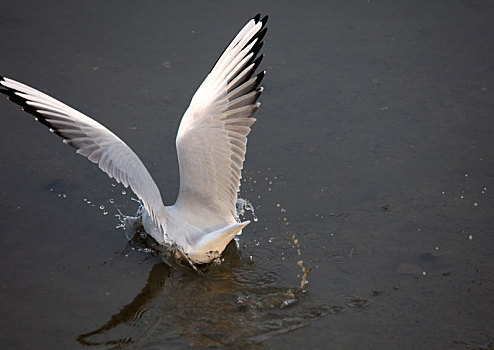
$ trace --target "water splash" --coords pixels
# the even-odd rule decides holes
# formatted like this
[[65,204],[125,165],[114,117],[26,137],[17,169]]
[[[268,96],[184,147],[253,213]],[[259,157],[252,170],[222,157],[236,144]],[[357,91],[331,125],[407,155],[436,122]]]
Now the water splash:
[[[297,261],[297,266],[301,267],[302,273],[297,275],[300,279],[300,284],[299,289],[303,289],[306,284],[308,284],[308,280],[307,277],[310,271],[311,271],[311,267],[306,267],[303,260],[301,258],[302,254],[299,240],[294,232],[291,237],[294,246],[297,250],[297,254],[299,258]],[[287,227],[289,224],[286,213],[287,213],[286,209],[282,208],[280,203],[275,204],[280,210],[283,215],[282,220]]]
[[258,222],[258,218],[255,213],[254,207],[250,201],[246,199],[240,198],[238,198],[236,204],[236,208],[237,214],[240,218],[240,216],[245,216],[246,212],[246,211],[250,211],[253,219],[253,221]]
[[[139,218],[125,216],[119,211],[120,228],[124,228],[128,237],[133,232],[131,252],[142,252],[162,257],[165,263],[156,264],[151,271],[146,284],[132,302],[120,308],[118,313],[110,317],[107,322],[94,331],[85,330],[77,339],[79,343],[88,346],[104,346],[117,349],[134,348],[152,348],[160,344],[168,344],[171,348],[192,347],[205,348],[209,347],[244,348],[257,347],[263,342],[275,336],[303,327],[328,314],[341,312],[348,306],[330,305],[325,301],[315,302],[306,286],[310,267],[306,267],[302,259],[301,244],[293,231],[288,229],[289,223],[286,210],[279,202],[276,206],[282,214],[281,223],[287,228],[284,244],[297,249],[297,266],[301,267],[300,282],[287,288],[274,270],[271,262],[243,255],[233,242],[227,247],[218,264],[214,263],[198,267],[198,272],[192,271],[189,266],[180,264],[171,253],[161,251],[159,246],[139,230]],[[237,202],[237,211],[239,216],[251,211],[255,219],[254,208],[249,201],[240,198]],[[270,237],[274,244],[281,240]]]
[[[291,242],[296,249],[298,258],[296,264],[301,268],[301,273],[297,274],[297,278],[300,278],[300,282],[299,289],[302,290],[307,283],[308,285],[308,281],[307,277],[311,270],[311,267],[305,265],[302,256],[301,248],[299,240],[296,235],[292,230],[289,230],[290,222],[288,219],[288,214],[286,208],[283,207],[281,203],[277,202],[274,206],[281,212],[281,224],[287,228],[286,235],[291,238]],[[267,167],[267,173],[261,174],[260,170],[257,171],[257,174],[264,177],[264,180],[267,186],[267,191],[272,192],[280,178],[281,172],[276,175],[271,174],[271,169]],[[281,251],[281,260],[285,261],[284,253],[285,252]],[[271,244],[274,240],[271,236],[267,241]],[[256,182],[251,177],[251,181]],[[256,242],[256,247],[260,243]],[[237,209],[238,207],[238,201],[237,203]],[[265,229],[268,230],[267,226]]]

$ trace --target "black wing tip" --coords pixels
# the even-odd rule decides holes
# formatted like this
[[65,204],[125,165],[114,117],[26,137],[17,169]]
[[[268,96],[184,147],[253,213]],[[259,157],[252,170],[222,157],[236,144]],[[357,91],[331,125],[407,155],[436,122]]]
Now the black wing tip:
[[[25,109],[30,107],[26,102],[26,100],[16,94],[17,91],[8,87],[1,85],[0,86],[0,93],[5,94],[9,100]],[[0,82],[5,81],[2,76]]]
[[268,28],[264,28],[259,31],[246,43],[244,47],[248,46],[249,45],[254,41],[256,40],[256,43],[251,50],[251,52],[255,52],[255,48],[259,45],[262,45],[263,40],[265,35],[266,35],[267,29]]
[[[255,58],[259,52],[263,45],[263,41],[265,36],[267,32],[267,27],[263,27],[265,22],[263,22],[263,26],[258,31],[249,41],[245,46],[247,46],[253,42],[254,41],[256,41],[256,43],[252,48],[250,52],[254,53],[253,54],[253,60],[252,58],[251,63]],[[266,18],[267,21],[267,16],[266,16],[262,19]]]
[[[253,65],[249,72],[245,78],[245,81],[249,80],[253,75],[259,66],[264,56],[262,53],[260,56],[256,58],[253,62],[249,63],[249,65],[251,64]],[[264,76],[266,72],[267,71],[263,71],[257,75],[256,76],[257,79],[262,79]],[[260,83],[260,80],[258,80],[256,84]]]
[[[34,116],[37,121],[44,125],[48,127],[56,134],[63,138],[63,135],[59,132],[55,126],[51,124],[43,114],[39,113],[36,108],[28,104],[26,99],[22,97],[17,94],[17,90],[1,85],[0,88],[0,93],[5,94],[10,101],[16,104],[22,108],[22,110]],[[3,76],[0,77],[0,82],[5,81]]]
[[269,17],[270,16],[266,15],[260,20],[262,23],[263,27],[265,26],[269,18]]
[[261,22],[263,27],[265,26],[269,18],[268,14],[261,18],[260,12],[252,18],[256,25],[259,22]]
[[252,52],[252,58],[249,63],[252,63],[258,55],[264,44],[263,40],[255,44],[250,51],[251,54]]
[[254,88],[258,88],[258,87],[262,81],[266,73],[266,71],[262,71],[255,76],[256,82],[255,80]]
[[261,62],[264,57],[264,54],[260,54],[253,62],[254,66],[253,69],[254,72],[257,69]]
[[[8,96],[9,96],[9,91],[11,91],[10,89],[6,87],[1,84],[0,85],[0,92]],[[7,81],[5,80],[5,76],[0,76],[0,83]]]
[[268,27],[265,27],[257,33],[255,37],[259,40],[257,41],[262,41],[264,38],[267,32]]

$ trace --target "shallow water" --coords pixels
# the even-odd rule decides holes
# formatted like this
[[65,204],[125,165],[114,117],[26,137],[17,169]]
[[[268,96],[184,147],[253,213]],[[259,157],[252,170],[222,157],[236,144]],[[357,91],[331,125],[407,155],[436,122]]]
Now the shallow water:
[[[0,64],[2,74],[28,83],[85,112],[113,130],[139,154],[157,182],[167,203],[173,202],[179,187],[174,141],[180,118],[192,95],[223,48],[248,18],[259,12],[270,14],[263,67],[268,71],[257,122],[250,137],[241,196],[250,200],[260,221],[251,223],[240,238],[238,250],[231,244],[221,265],[211,267],[200,276],[180,266],[170,266],[138,245],[128,243],[116,214],[134,214],[139,204],[110,179],[8,101],[0,101],[0,111],[4,126],[0,143],[2,183],[0,187],[1,262],[0,287],[0,348],[163,348],[217,347],[252,348],[424,348],[483,349],[494,343],[494,278],[493,231],[494,147],[492,113],[494,109],[494,5],[489,2],[391,2],[357,1],[318,3],[251,2],[241,5],[228,2],[140,3],[118,2],[68,4],[55,2],[31,3],[3,2],[0,6]],[[299,290],[303,269],[311,268],[304,290]]]

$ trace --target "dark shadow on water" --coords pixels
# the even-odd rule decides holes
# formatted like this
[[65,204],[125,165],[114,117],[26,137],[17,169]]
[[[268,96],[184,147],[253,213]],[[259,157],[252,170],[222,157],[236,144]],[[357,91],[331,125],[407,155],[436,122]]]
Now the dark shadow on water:
[[249,260],[241,256],[234,244],[230,244],[224,254],[224,260],[221,264],[204,266],[201,274],[184,267],[172,266],[169,261],[156,264],[150,272],[146,284],[138,295],[98,329],[81,334],[77,339],[82,345],[116,349],[131,347],[147,348],[164,344],[169,348],[188,346],[199,347],[223,347],[246,348],[255,347],[272,336],[298,329],[327,314],[341,312],[342,308],[313,302],[308,291],[298,288],[289,288],[281,286],[277,275],[270,271],[263,271]]

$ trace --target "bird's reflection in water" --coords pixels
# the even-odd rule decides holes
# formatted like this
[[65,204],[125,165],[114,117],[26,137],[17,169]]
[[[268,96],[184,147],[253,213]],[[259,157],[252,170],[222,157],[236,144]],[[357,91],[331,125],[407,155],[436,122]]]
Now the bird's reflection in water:
[[167,348],[189,346],[250,348],[274,335],[299,328],[320,317],[335,310],[327,305],[315,305],[306,291],[296,288],[282,288],[276,274],[259,269],[248,259],[243,259],[237,251],[234,243],[230,244],[224,254],[223,264],[204,266],[201,275],[191,269],[181,268],[163,263],[156,264],[150,272],[146,284],[139,294],[101,327],[93,331],[80,335],[77,340],[84,345],[118,349],[136,346],[146,348],[167,344]]

